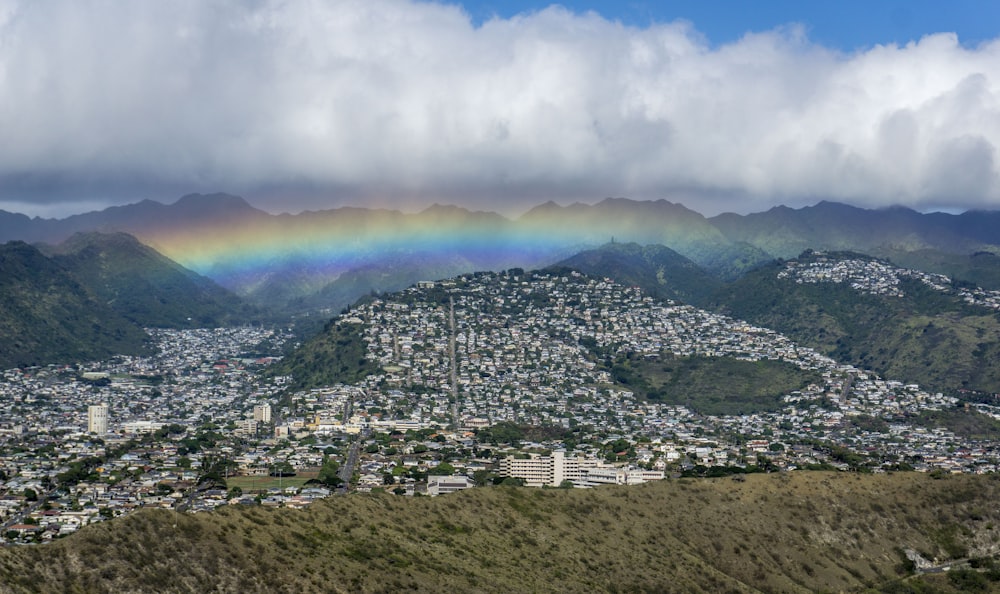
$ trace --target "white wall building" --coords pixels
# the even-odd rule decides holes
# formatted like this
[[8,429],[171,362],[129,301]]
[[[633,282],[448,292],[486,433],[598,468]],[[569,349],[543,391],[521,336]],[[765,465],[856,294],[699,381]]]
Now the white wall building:
[[108,424],[109,407],[107,403],[95,405],[88,406],[88,432],[99,435],[103,435],[107,434]]
[[474,486],[474,482],[468,476],[429,476],[427,484],[427,493],[431,496],[435,496],[454,492],[470,488]]
[[255,405],[253,409],[253,419],[258,422],[269,423],[271,422],[272,414],[270,403],[266,403],[261,405]]
[[599,484],[612,484],[633,485],[664,478],[664,472],[606,465],[596,458],[575,457],[567,458],[564,451],[554,451],[551,456],[540,456],[534,453],[529,459],[520,459],[510,456],[500,461],[499,476],[518,478],[524,481],[525,486],[539,487],[544,486],[558,487],[565,481],[571,481],[575,486],[587,487]]

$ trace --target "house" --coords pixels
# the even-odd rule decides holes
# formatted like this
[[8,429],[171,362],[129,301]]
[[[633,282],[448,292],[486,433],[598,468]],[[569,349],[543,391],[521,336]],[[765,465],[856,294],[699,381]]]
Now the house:
[[429,476],[427,484],[427,495],[434,496],[455,492],[473,487],[475,482],[467,476]]

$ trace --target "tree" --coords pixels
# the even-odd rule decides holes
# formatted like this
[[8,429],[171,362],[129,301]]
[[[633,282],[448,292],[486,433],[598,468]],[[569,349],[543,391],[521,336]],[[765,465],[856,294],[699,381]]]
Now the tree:
[[295,476],[295,469],[288,461],[283,461],[274,465],[270,474],[272,476],[278,476],[282,477],[289,476]]
[[496,476],[486,470],[476,470],[473,474],[473,480],[476,485],[481,487],[492,483],[493,479]]
[[37,492],[30,488],[25,488],[24,492],[25,501],[34,502],[38,501],[38,497]]
[[323,464],[318,474],[317,479],[326,486],[332,487],[336,487],[341,485],[343,481],[339,476],[340,465],[333,459],[326,456],[324,460]]
[[446,462],[442,462],[428,471],[428,475],[441,476],[449,476],[454,474],[455,468],[450,464]]

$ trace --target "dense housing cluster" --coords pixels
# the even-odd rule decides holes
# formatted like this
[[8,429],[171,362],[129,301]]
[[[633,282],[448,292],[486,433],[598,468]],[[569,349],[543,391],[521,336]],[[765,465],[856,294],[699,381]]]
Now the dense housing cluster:
[[[0,386],[0,459],[4,490],[0,500],[4,538],[11,542],[45,540],[138,507],[157,506],[195,511],[231,503],[296,506],[330,494],[342,479],[357,489],[387,488],[402,494],[441,494],[504,478],[539,485],[584,487],[608,483],[631,484],[681,473],[705,473],[711,469],[894,468],[964,472],[996,472],[1000,456],[997,441],[963,438],[947,430],[913,424],[914,414],[955,410],[956,399],[834,361],[775,332],[682,304],[655,301],[638,289],[575,273],[536,273],[514,270],[422,283],[398,293],[371,298],[345,312],[333,326],[359,341],[367,368],[376,370],[362,380],[287,393],[288,379],[260,373],[276,358],[262,355],[260,345],[277,348],[289,337],[268,328],[150,331],[160,350],[158,356],[5,371]],[[745,414],[705,415],[689,406],[647,399],[615,378],[616,361],[655,361],[667,357],[778,361],[810,373],[815,381],[777,397],[777,407]],[[846,262],[787,267],[782,273],[804,282],[850,282],[862,290],[891,290],[900,274],[878,263]],[[241,484],[247,488],[196,488],[212,473],[216,484]],[[979,410],[1000,419],[997,408],[982,404]],[[537,434],[511,434],[521,428],[542,428]],[[925,279],[946,288],[943,278]]]

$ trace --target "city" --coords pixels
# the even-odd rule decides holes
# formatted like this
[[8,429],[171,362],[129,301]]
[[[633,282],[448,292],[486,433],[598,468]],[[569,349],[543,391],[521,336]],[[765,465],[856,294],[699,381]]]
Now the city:
[[[0,418],[3,536],[6,543],[44,542],[143,506],[194,512],[229,504],[297,507],[341,490],[384,490],[403,495],[436,495],[475,486],[502,483],[566,488],[642,482],[680,476],[704,476],[804,469],[986,473],[998,471],[1000,444],[909,422],[922,411],[960,410],[958,399],[836,362],[773,331],[677,303],[655,301],[637,289],[571,272],[561,274],[515,270],[420,283],[402,292],[365,299],[335,320],[336,328],[362,342],[368,374],[362,381],[291,391],[291,379],[268,370],[292,338],[288,332],[259,327],[189,330],[148,330],[160,350],[157,356],[4,371],[0,389],[5,415]],[[772,405],[741,414],[706,415],[687,405],[643,398],[615,381],[614,360],[655,361],[664,356],[784,362],[816,380],[778,397]],[[797,282],[850,282],[858,290],[892,292],[905,272],[883,264],[849,260],[804,267],[791,263],[779,274],[796,276]],[[990,308],[997,296],[969,290],[970,299]],[[976,403],[977,411],[1000,419],[998,408]],[[923,282],[946,289],[947,279],[927,275]]]

